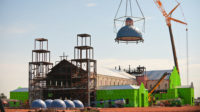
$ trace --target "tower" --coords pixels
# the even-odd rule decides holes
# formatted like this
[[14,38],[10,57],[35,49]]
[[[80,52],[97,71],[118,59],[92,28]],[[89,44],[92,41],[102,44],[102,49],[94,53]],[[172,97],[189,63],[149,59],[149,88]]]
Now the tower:
[[46,84],[45,77],[46,79],[46,74],[49,72],[53,65],[54,64],[50,62],[50,51],[48,49],[48,40],[44,38],[36,38],[34,44],[34,50],[32,50],[32,60],[33,61],[29,62],[29,103],[30,105],[32,101],[36,99],[43,99],[43,95],[42,91],[44,91],[41,89],[45,88]]
[[[73,87],[78,87],[79,84],[81,84],[81,88],[85,89],[83,92],[83,94],[87,93],[86,97],[87,99],[87,105],[90,106],[92,101],[95,101],[96,93],[97,73],[95,72],[97,71],[96,66],[96,60],[94,60],[94,56],[93,47],[91,47],[91,35],[87,34],[78,34],[77,37],[77,46],[74,47],[74,59],[71,60],[73,64],[77,66],[79,68],[84,70],[84,71],[79,71],[79,76],[72,76],[72,81],[75,80],[75,81],[78,80],[78,77],[81,77],[82,82],[77,84],[77,86],[75,82],[74,84]],[[86,73],[84,72],[85,71],[86,71]],[[76,75],[78,74],[73,74]]]

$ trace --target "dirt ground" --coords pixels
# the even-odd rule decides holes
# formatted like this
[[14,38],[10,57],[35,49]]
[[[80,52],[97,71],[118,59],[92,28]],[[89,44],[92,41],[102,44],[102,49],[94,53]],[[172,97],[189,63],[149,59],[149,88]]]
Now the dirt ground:
[[[134,107],[126,108],[102,108],[90,109],[93,110],[99,110],[101,112],[200,112],[200,106],[184,106],[180,107],[136,107],[132,108]],[[35,110],[29,109],[7,109],[4,111],[9,112],[36,112]],[[55,111],[58,112],[82,112],[79,110],[61,110],[59,111]],[[95,111],[88,111],[89,112],[97,112]],[[54,111],[50,111],[48,112],[52,112]],[[86,111],[84,111],[84,112],[88,112]]]
[[100,112],[200,112],[200,106],[184,106],[182,107],[145,107],[139,108],[141,107],[131,108],[106,108],[100,109],[99,108]]

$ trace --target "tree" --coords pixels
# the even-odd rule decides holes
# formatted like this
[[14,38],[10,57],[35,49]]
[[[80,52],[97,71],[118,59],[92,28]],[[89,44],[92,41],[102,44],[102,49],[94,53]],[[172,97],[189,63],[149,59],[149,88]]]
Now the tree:
[[1,93],[0,95],[0,99],[7,99],[7,95],[6,97],[4,93]]

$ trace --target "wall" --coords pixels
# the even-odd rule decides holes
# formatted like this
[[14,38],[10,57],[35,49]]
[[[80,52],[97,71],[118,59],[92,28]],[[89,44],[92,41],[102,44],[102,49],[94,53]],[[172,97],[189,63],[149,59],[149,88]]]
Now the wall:
[[[130,100],[128,102],[130,103],[126,104],[125,103],[125,107],[147,107],[148,105],[148,92],[145,88],[143,84],[142,83],[139,89],[128,89],[112,90],[97,90],[97,99],[96,99],[98,103],[97,104],[98,107],[107,107],[108,105],[108,103],[109,100],[114,100],[121,99],[128,100],[126,99]],[[103,102],[105,103],[101,105],[100,102],[100,101],[107,101],[107,102]],[[114,102],[112,102],[112,105],[114,105]]]
[[141,76],[136,76],[136,80],[138,85],[142,85],[140,84],[143,83],[146,89],[147,85],[148,78],[147,75],[143,75]]
[[10,92],[10,99],[19,100],[21,101],[17,102],[10,102],[9,101],[10,107],[18,107],[22,104],[19,103],[26,103],[28,99],[28,92]]
[[103,86],[118,85],[136,85],[137,84],[136,80],[132,79],[128,79],[117,77],[109,76],[98,74],[97,77],[97,88],[99,86]]
[[192,105],[194,105],[194,89],[191,85],[191,87],[181,87],[181,80],[178,72],[177,71],[176,66],[173,70],[169,79],[170,81],[169,90],[168,88],[167,93],[163,93],[157,94],[154,95],[156,99],[160,100],[164,100],[171,99],[181,98],[181,99],[183,103],[183,105],[187,104]]
[[[169,80],[163,80],[160,84],[158,88],[155,90],[167,90],[169,87]],[[158,81],[159,80],[149,80],[148,79],[146,88],[149,90],[151,90]]]

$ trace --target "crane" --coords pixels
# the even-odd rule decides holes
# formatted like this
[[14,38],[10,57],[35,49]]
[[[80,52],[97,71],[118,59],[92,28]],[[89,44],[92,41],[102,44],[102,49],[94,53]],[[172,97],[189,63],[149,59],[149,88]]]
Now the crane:
[[175,65],[177,69],[177,70],[179,74],[179,70],[178,61],[177,59],[175,46],[174,39],[171,26],[171,21],[173,21],[183,24],[187,25],[187,23],[171,17],[172,14],[177,8],[180,4],[179,2],[167,15],[167,13],[164,8],[161,1],[159,0],[154,0],[154,2],[161,12],[165,18],[167,26],[168,26],[169,30],[170,36],[172,47],[174,62]]
[[151,98],[152,100],[151,95],[156,89],[164,79],[168,74],[169,76],[169,73],[165,72],[159,80],[154,86],[148,94],[148,101],[151,102]]

